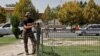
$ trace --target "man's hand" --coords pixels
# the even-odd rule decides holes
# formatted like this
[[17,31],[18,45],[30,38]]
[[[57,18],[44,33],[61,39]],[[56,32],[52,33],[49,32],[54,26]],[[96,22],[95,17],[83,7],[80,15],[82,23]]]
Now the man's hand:
[[24,25],[24,28],[27,29],[34,27],[32,26],[28,26]]
[[26,24],[28,25],[24,25],[24,28],[27,29],[34,27],[33,26],[33,24],[31,23]]

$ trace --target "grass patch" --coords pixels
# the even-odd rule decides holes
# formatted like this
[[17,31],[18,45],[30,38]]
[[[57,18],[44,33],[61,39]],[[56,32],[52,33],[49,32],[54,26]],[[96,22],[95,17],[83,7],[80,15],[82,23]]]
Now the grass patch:
[[56,47],[58,46],[55,47],[51,46],[53,47],[48,46],[44,46],[43,49],[43,55],[41,56],[100,56],[100,46],[64,46]]
[[3,37],[1,38],[0,39],[0,46],[9,44],[14,43],[19,40],[15,39],[17,38],[11,37]]
[[[43,46],[43,51],[41,56],[100,56],[100,45],[80,45],[74,46],[76,45],[71,45],[69,46]],[[100,41],[100,37],[68,37],[64,38],[48,38],[48,40],[46,40],[47,42],[50,41]]]

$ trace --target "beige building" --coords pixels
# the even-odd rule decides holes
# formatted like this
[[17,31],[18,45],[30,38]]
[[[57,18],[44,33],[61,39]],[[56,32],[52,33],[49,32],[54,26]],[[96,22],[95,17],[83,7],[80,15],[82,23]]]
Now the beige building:
[[7,15],[7,23],[10,23],[10,17],[12,14],[15,8],[13,7],[5,7],[5,8]]

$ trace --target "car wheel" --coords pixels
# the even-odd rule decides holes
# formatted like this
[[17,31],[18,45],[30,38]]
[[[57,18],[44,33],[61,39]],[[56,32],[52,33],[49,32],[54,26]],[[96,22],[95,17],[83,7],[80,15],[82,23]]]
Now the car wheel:
[[99,34],[96,34],[96,36],[99,36]]
[[83,32],[81,33],[83,37],[84,36],[86,35],[86,32]]
[[20,34],[22,34],[23,30],[22,30]]
[[82,34],[78,34],[78,36],[82,36]]
[[3,35],[0,35],[0,37],[3,37]]

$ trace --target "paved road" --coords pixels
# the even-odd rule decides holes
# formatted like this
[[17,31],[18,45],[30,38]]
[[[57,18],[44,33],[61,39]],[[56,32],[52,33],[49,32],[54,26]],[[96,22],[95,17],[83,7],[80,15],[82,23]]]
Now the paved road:
[[77,37],[77,34],[73,33],[69,33],[63,32],[65,33],[60,32],[62,33],[58,32],[59,33],[55,32],[51,32],[53,33],[49,33],[49,37]]
[[[49,37],[57,37],[55,38],[59,37],[57,38],[64,37],[62,38],[71,37],[100,37],[100,36],[79,36],[75,33],[69,32],[64,31],[66,32],[50,32],[48,33]],[[9,37],[7,36],[12,37],[15,35],[6,35],[3,37]],[[46,37],[46,35],[47,34],[43,33],[43,37]],[[36,34],[35,35],[36,37]]]
[[[100,36],[79,36],[75,33],[67,32],[50,32],[48,33],[49,37],[54,37],[58,38],[63,37],[63,38],[70,37],[100,37]],[[45,33],[43,33],[43,37],[45,37]]]

